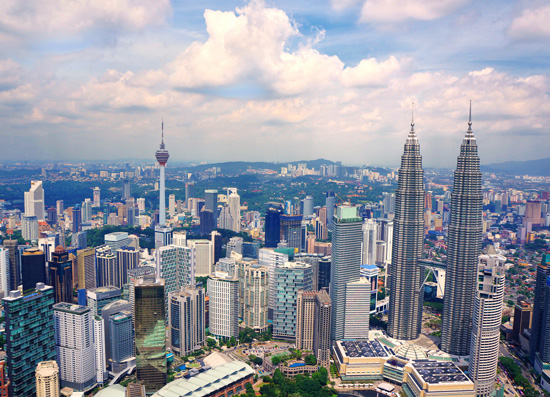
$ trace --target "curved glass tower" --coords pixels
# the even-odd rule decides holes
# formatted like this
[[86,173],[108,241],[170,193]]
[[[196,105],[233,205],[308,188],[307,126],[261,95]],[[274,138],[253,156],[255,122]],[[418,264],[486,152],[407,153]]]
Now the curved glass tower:
[[390,295],[388,325],[387,332],[394,339],[409,340],[418,338],[421,331],[423,296],[422,285],[424,274],[424,267],[418,266],[418,260],[421,256],[423,247],[424,219],[423,215],[424,203],[424,197],[422,160],[419,143],[414,128],[414,120],[411,124],[411,129],[404,147],[404,153],[401,158],[401,165],[399,171],[398,187],[396,191],[396,206],[393,230],[393,245],[389,279]]
[[476,280],[478,257],[481,251],[482,235],[482,200],[480,162],[477,152],[477,144],[471,126],[471,104],[470,107],[470,118],[467,131],[462,143],[454,176],[453,191],[451,197],[451,210],[448,237],[448,254],[447,258],[444,305],[444,310],[442,322],[442,336],[441,349],[449,354],[460,355],[468,355],[470,351],[470,344],[474,298],[476,291]]

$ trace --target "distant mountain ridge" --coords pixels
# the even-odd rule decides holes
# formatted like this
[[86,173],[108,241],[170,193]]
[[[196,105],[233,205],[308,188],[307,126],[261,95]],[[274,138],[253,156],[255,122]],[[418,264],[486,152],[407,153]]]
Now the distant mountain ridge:
[[249,168],[258,169],[268,169],[278,171],[289,164],[295,165],[305,163],[308,168],[314,168],[318,169],[323,164],[327,165],[336,164],[336,163],[330,160],[322,159],[318,159],[314,160],[309,160],[273,163],[271,162],[250,162],[240,161],[228,162],[210,163],[187,167],[177,167],[182,168],[192,171],[200,172],[213,167],[220,168],[222,174],[236,174],[244,172]]
[[519,175],[546,176],[550,176],[550,158],[543,158],[543,159],[520,161],[508,161],[506,162],[481,165],[481,171],[485,172],[504,173],[502,174]]

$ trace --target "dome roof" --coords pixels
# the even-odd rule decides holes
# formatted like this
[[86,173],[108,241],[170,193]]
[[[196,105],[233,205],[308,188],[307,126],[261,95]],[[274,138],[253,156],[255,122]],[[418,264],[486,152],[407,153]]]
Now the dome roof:
[[419,346],[408,344],[404,344],[394,348],[395,354],[402,357],[412,360],[427,359],[428,357],[425,351]]
[[65,250],[63,246],[59,245],[55,248],[55,251],[53,252],[57,253],[61,253],[65,252]]

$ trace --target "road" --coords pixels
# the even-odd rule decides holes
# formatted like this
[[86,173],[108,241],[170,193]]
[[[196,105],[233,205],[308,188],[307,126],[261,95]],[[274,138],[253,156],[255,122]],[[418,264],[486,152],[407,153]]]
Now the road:
[[[521,368],[523,376],[532,383],[536,390],[543,395],[541,388],[535,384],[533,378],[528,369],[522,361],[518,359],[516,355],[511,352],[505,344],[501,342],[499,345],[499,356],[503,356],[505,357],[512,358],[519,367]],[[513,387],[511,388],[515,391]],[[516,391],[516,395],[518,395],[517,393]]]

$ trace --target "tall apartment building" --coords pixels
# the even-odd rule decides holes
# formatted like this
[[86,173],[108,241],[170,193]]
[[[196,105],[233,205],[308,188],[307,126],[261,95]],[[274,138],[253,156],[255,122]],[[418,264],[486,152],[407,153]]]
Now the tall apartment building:
[[469,126],[462,143],[455,173],[451,201],[451,210],[448,237],[444,305],[442,320],[442,330],[441,349],[447,353],[457,355],[468,355],[470,350],[471,324],[476,282],[475,276],[477,269],[478,257],[481,251],[482,235],[482,202],[480,160],[477,153],[477,144],[471,126],[471,108]]
[[56,356],[54,332],[53,306],[54,302],[53,295],[53,287],[38,283],[34,291],[23,295],[18,291],[11,291],[7,297],[3,298],[3,302],[5,319],[6,349],[8,376],[10,380],[10,396],[27,397],[34,397],[36,393],[34,374],[35,369],[39,362],[55,360]]
[[236,274],[232,275],[217,270],[214,275],[212,275],[208,278],[207,285],[209,300],[209,329],[211,334],[219,339],[225,339],[233,337],[237,338],[239,330],[238,318],[239,312],[239,281]]
[[38,222],[38,218],[33,215],[23,215],[21,218],[21,223],[22,235],[23,239],[31,241],[39,239]]
[[301,262],[288,262],[281,266],[274,269],[274,274],[276,289],[276,294],[275,307],[273,317],[273,335],[278,338],[289,339],[295,339],[296,335],[297,299],[299,289],[307,291],[312,290],[312,283],[313,273],[311,265]]
[[137,268],[139,265],[139,250],[133,247],[127,246],[123,246],[116,251],[117,258],[118,278],[120,281],[120,285],[116,285],[120,288],[127,282],[128,278],[128,270]]
[[268,297],[269,293],[268,280],[268,268],[256,264],[248,266],[244,268],[244,289],[243,293],[244,297],[244,307],[243,326],[250,328],[258,332],[264,332],[268,330]]
[[498,362],[500,338],[500,326],[502,318],[502,314],[505,280],[505,256],[497,255],[494,249],[486,254],[480,255],[477,276],[477,286],[474,300],[472,329],[470,351],[469,376],[474,381],[476,396],[483,397],[489,397],[493,394]]
[[96,372],[96,379],[98,384],[102,384],[108,380],[108,375],[106,362],[105,355],[105,331],[103,318],[94,313],[92,320],[93,324],[94,338],[95,350]]
[[349,283],[358,282],[360,278],[361,252],[362,228],[362,219],[358,215],[356,207],[349,205],[342,205],[337,207],[336,212],[333,218],[332,231],[332,260],[330,286],[330,291],[332,302],[332,340],[340,340],[344,338],[345,322],[346,296],[346,285]]
[[164,280],[155,276],[146,276],[135,281],[135,336],[137,380],[145,386],[148,393],[154,392],[166,384],[167,374],[166,348],[165,303],[165,285]]
[[117,257],[109,245],[103,245],[96,248],[95,252],[96,258],[97,283],[100,287],[109,286],[113,286],[121,289],[122,284],[120,278],[120,273],[118,267]]
[[37,363],[35,377],[36,387],[36,397],[60,397],[59,367],[56,361],[44,361]]
[[195,261],[195,277],[205,277],[209,275],[213,272],[213,266],[214,262],[213,257],[212,242],[209,240],[187,240],[187,246],[191,248],[194,252],[193,256]]
[[359,281],[346,284],[346,299],[345,316],[344,339],[368,339],[370,315],[370,308],[371,284],[368,279],[362,277]]
[[206,344],[205,301],[205,292],[202,284],[186,285],[181,291],[168,293],[169,326],[168,341],[170,349],[176,354],[182,356],[186,356],[198,349]]
[[59,366],[61,388],[68,387],[76,391],[88,391],[97,384],[96,377],[95,346],[94,340],[92,314],[90,307],[75,305],[63,302],[54,305],[55,341],[57,356],[57,362]]
[[237,233],[241,231],[241,224],[240,201],[240,197],[237,192],[237,188],[228,188],[228,201],[229,209],[232,220],[232,224],[230,229]]
[[302,350],[311,350],[316,357],[319,365],[326,367],[330,364],[331,332],[330,333],[332,305],[330,297],[325,291],[307,291],[299,290],[297,298],[296,348]]

